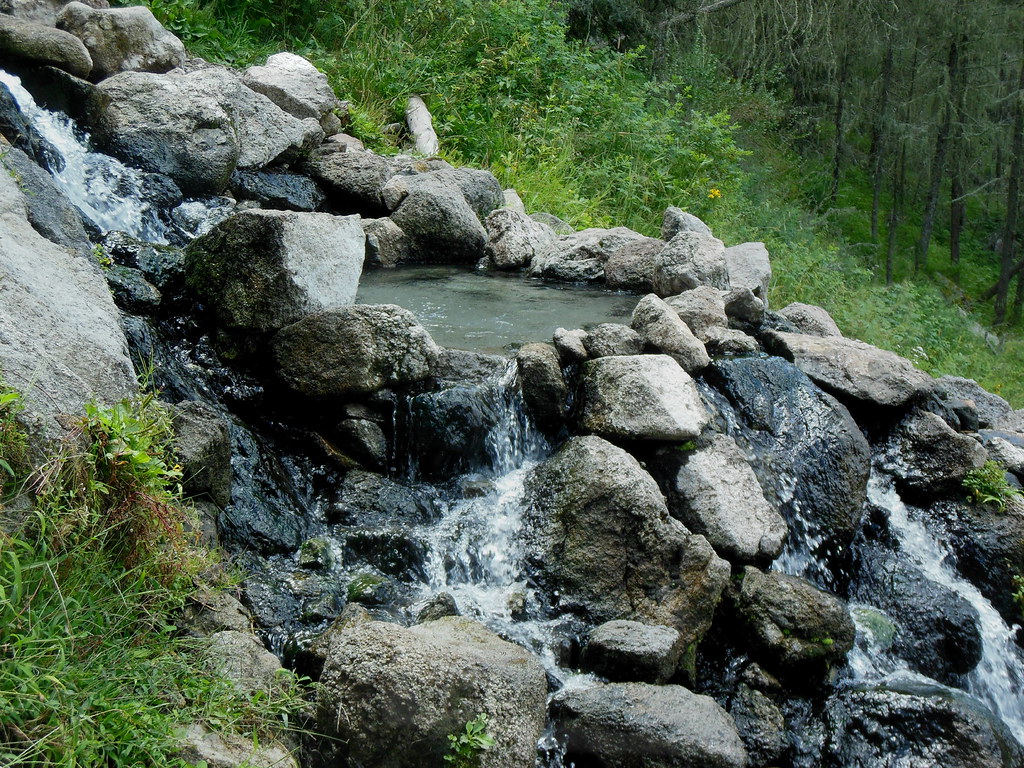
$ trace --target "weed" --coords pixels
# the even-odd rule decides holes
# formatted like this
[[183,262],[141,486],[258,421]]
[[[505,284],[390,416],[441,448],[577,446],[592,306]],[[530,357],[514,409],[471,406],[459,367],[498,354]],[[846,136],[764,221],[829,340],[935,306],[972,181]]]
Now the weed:
[[29,468],[27,437],[16,418],[22,409],[21,399],[18,393],[10,389],[0,379],[0,501],[6,498],[18,488],[28,472]]
[[976,502],[982,504],[992,503],[996,506],[999,512],[1005,511],[1006,505],[1010,500],[1020,496],[1020,492],[1006,481],[1005,473],[1002,467],[995,461],[987,461],[982,467],[968,472],[962,483],[963,487],[969,491],[970,498]]
[[487,715],[481,712],[477,716],[467,722],[462,733],[448,735],[449,745],[449,751],[444,760],[455,768],[479,768],[482,752],[493,747],[495,743],[494,739],[487,731],[489,721]]

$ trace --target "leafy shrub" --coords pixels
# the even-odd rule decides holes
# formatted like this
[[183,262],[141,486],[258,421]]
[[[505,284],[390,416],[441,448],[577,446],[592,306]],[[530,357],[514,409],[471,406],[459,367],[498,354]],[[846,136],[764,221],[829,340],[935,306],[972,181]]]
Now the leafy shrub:
[[1020,492],[1006,481],[1004,469],[996,461],[987,461],[982,467],[968,472],[962,484],[970,493],[970,498],[981,504],[994,503],[1000,512],[1005,511],[1006,505],[1010,500],[1020,496]]
[[445,761],[455,768],[479,768],[482,752],[493,747],[495,743],[494,738],[487,732],[488,718],[486,714],[480,713],[475,717],[468,721],[463,732],[459,734],[449,734],[449,754],[445,755]]
[[27,437],[17,421],[17,416],[21,409],[21,399],[17,392],[10,390],[0,379],[0,501],[16,489],[26,474],[29,466],[28,458]]

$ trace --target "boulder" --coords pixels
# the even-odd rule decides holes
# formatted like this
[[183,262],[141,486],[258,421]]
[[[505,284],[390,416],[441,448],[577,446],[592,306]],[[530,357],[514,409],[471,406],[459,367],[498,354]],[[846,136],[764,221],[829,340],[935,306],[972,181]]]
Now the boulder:
[[790,736],[785,718],[781,710],[767,695],[745,684],[740,684],[729,705],[729,713],[732,717],[748,755],[751,766],[770,766],[779,764],[790,743]]
[[563,424],[568,408],[568,388],[562,373],[558,352],[551,344],[531,343],[521,347],[516,357],[524,402],[535,424],[544,431],[557,431]]
[[808,548],[815,559],[840,564],[861,523],[870,467],[870,446],[845,407],[820,389],[791,364],[777,358],[749,358],[715,362],[708,374],[731,402],[756,457],[753,466],[767,498],[781,511],[791,528],[805,533],[791,540],[790,546]]
[[390,525],[407,528],[430,523],[441,514],[429,487],[404,485],[381,475],[360,470],[347,472],[341,485],[339,498],[327,510],[329,522],[353,527],[376,528]]
[[558,237],[551,228],[509,208],[499,208],[490,213],[484,221],[487,237],[485,255],[491,264],[500,269],[518,269],[529,265],[535,256],[551,247]]
[[660,296],[673,296],[702,285],[707,285],[720,290],[730,289],[728,265],[725,256],[725,247],[721,241],[711,236],[691,231],[682,231],[669,241],[655,260],[653,291]]
[[558,235],[563,236],[572,235],[575,231],[571,225],[558,217],[546,212],[537,212],[529,214],[530,218],[539,223],[545,224],[553,229]]
[[246,86],[268,98],[282,110],[300,119],[314,119],[319,122],[329,112],[339,106],[339,102],[325,75],[305,58],[288,52],[282,52],[269,56],[264,66],[250,66],[242,75],[242,81]]
[[294,391],[310,398],[347,397],[369,393],[384,387],[404,386],[426,378],[439,351],[429,334],[408,311],[394,305],[352,305],[310,315],[278,332],[271,341],[271,348],[280,378]]
[[789,676],[793,682],[808,682],[808,676],[822,676],[831,665],[841,663],[852,648],[855,636],[855,628],[845,603],[837,597],[819,589],[804,579],[775,572],[762,572],[750,565],[743,570],[743,579],[737,602],[738,612],[750,631],[755,651],[772,669]]
[[159,290],[173,292],[180,290],[184,274],[184,255],[180,249],[169,246],[151,244],[115,230],[110,232],[101,239],[100,243],[106,255],[116,264],[137,269]]
[[987,459],[987,453],[981,444],[972,437],[957,433],[938,416],[927,411],[915,410],[896,425],[887,442],[888,449],[883,460],[884,468],[894,474],[901,487],[913,493],[933,495],[960,489],[962,481],[968,472],[981,467]]
[[984,447],[988,454],[989,459],[995,461],[1007,471],[1019,478],[1024,477],[1024,435],[1017,433],[1012,433],[995,430],[983,430],[978,434],[982,439]]
[[818,336],[835,337],[842,337],[841,331],[827,311],[820,307],[796,302],[792,302],[777,312],[796,327],[800,333]]
[[366,237],[366,265],[387,268],[392,268],[408,260],[410,256],[410,248],[408,239],[402,229],[389,218],[362,219],[361,223]]
[[205,495],[222,507],[231,502],[231,452],[228,426],[226,422],[214,408],[200,401],[185,401],[176,405],[173,410],[174,452],[182,468],[182,487],[188,495]]
[[439,182],[446,186],[453,186],[457,188],[478,219],[482,222],[491,212],[500,207],[503,201],[503,192],[497,179],[488,171],[466,167],[455,168],[446,162],[436,158],[416,161],[405,157],[406,163],[402,172],[391,179],[383,191],[384,200],[389,209],[393,211],[400,206],[410,194],[418,191],[429,192],[436,189]]
[[503,207],[510,209],[522,214],[526,215],[526,207],[521,197],[515,189],[511,188],[503,190]]
[[975,429],[991,429],[1001,419],[1012,413],[1012,408],[1006,400],[999,396],[986,391],[975,380],[945,375],[937,379],[934,384],[934,397],[946,406],[958,412],[964,408],[972,409],[974,425],[961,424],[961,429],[966,430],[971,426]]
[[932,390],[934,382],[929,375],[919,370],[909,361],[893,353],[856,340],[839,337],[822,337],[773,331],[766,334],[764,343],[793,363],[819,385],[852,404],[888,408],[896,408]]
[[321,208],[326,198],[324,193],[315,182],[303,175],[281,171],[246,171],[236,170],[232,175],[230,181],[231,192],[240,200],[254,200],[265,208],[306,212],[316,211]]
[[705,235],[712,235],[711,229],[697,217],[676,207],[672,206],[665,210],[660,236],[663,241],[669,241],[682,231],[690,231]]
[[748,289],[767,306],[769,285],[771,280],[771,269],[769,255],[763,242],[751,242],[725,248],[725,255],[730,285],[733,289],[744,288]]
[[358,216],[339,217],[328,214],[249,210],[230,217],[187,246],[185,266],[187,285],[213,314],[220,328],[239,335],[266,335],[295,322],[312,313],[339,308],[354,302],[363,263],[365,238]]
[[670,513],[694,532],[704,535],[720,556],[733,562],[764,564],[770,563],[782,550],[788,529],[785,521],[777,509],[766,500],[756,476],[732,437],[713,432],[698,441],[694,451],[659,450],[656,475],[666,495]]
[[638,355],[600,358],[583,363],[583,396],[581,423],[586,430],[613,439],[668,441],[683,441],[696,438],[708,422],[708,415],[694,381],[672,358],[665,355]]
[[642,336],[630,327],[617,323],[602,323],[592,328],[581,337],[581,341],[586,353],[584,357],[593,358],[628,355],[638,355],[642,353],[644,348],[644,341]]
[[92,58],[84,43],[73,34],[36,22],[0,13],[0,56],[6,61],[19,61],[34,65],[44,66],[51,65],[82,78],[88,77],[94,66]]
[[728,324],[724,301],[720,291],[709,286],[701,286],[667,298],[665,302],[679,317],[699,339],[704,340],[707,331],[713,327],[727,328]]
[[64,6],[56,20],[57,28],[69,32],[82,40],[91,55],[93,63],[91,78],[98,81],[123,71],[140,71],[162,73],[183,65],[187,59],[184,44],[173,34],[162,26],[147,7],[93,8],[81,2],[71,2]]
[[300,170],[322,186],[326,191],[331,203],[342,212],[355,212],[367,217],[381,217],[387,215],[388,209],[384,202],[382,191],[386,183],[400,168],[395,158],[383,157],[368,151],[339,151],[334,147],[324,146],[314,150],[299,165]]
[[158,289],[147,281],[141,271],[131,268],[114,265],[103,271],[116,305],[127,313],[137,315],[154,315],[162,302],[162,296]]
[[599,625],[590,632],[581,662],[582,668],[615,682],[643,682],[663,684],[673,677],[685,649],[682,643],[682,635],[675,629],[661,625],[650,625],[628,620],[616,620]]
[[643,235],[623,227],[611,229],[593,228],[563,236],[551,248],[535,256],[528,271],[529,276],[569,282],[596,282],[604,279],[604,267],[612,254],[627,243],[646,239]]
[[525,552],[542,585],[559,594],[559,608],[584,610],[597,622],[626,619],[669,626],[681,632],[685,645],[699,641],[710,626],[717,605],[730,573],[728,563],[718,558],[703,537],[692,534],[670,516],[656,483],[631,455],[600,438],[589,436],[571,438],[552,457],[529,472],[525,482]]
[[637,305],[632,315],[631,325],[641,336],[647,346],[671,357],[688,373],[694,375],[711,363],[703,342],[696,338],[687,325],[670,306],[653,294],[647,294]]
[[605,280],[608,288],[643,293],[652,291],[656,256],[664,247],[664,242],[654,238],[645,238],[629,242],[612,252],[605,265]]
[[566,736],[566,763],[606,768],[680,768],[684,766],[700,766],[704,768],[747,768],[748,758],[733,720],[715,700],[675,685],[659,686],[640,683],[614,683],[582,689],[576,688],[566,689],[555,696],[552,705],[557,730]]
[[[68,0],[0,0],[0,13],[52,27],[55,25],[57,16],[61,9],[67,4]],[[87,0],[86,4],[95,8],[106,8],[110,6],[107,0]]]
[[338,425],[337,429],[340,446],[345,453],[365,466],[377,470],[383,470],[387,468],[389,455],[389,443],[383,430],[379,425],[372,421],[364,419],[344,419]]
[[732,289],[723,295],[725,306],[725,312],[729,320],[729,326],[750,332],[757,331],[762,326],[766,313],[766,303],[754,295],[749,288],[742,287]]
[[206,650],[206,662],[209,668],[231,681],[239,691],[250,695],[259,693],[265,696],[279,693],[284,684],[283,670],[280,660],[272,653],[267,650],[253,633],[234,630],[224,630],[210,635],[210,643]]
[[369,768],[403,768],[410,765],[441,765],[449,749],[449,734],[465,733],[466,724],[481,714],[488,716],[486,731],[494,740],[494,745],[480,754],[481,768],[534,768],[537,744],[545,724],[547,686],[544,670],[537,658],[521,647],[506,642],[476,622],[462,617],[448,617],[406,628],[393,624],[372,621],[330,632],[325,644],[326,657],[316,701],[316,721],[319,731],[330,739],[322,748],[334,757],[329,764],[343,764],[344,759]]
[[133,396],[138,387],[117,311],[102,275],[94,263],[44,239],[30,224],[24,195],[8,172],[0,173],[0,259],[3,300],[0,304],[0,369],[7,384],[22,394],[25,409],[18,417],[32,434],[34,447],[42,450],[44,441],[62,435],[61,414],[79,415],[84,404],[91,401],[108,404]]
[[563,328],[557,328],[553,335],[553,341],[561,360],[564,365],[573,365],[589,358],[589,354],[584,344],[587,337],[587,332],[581,329],[570,330]]
[[182,623],[189,636],[208,637],[220,631],[231,630],[239,632],[251,632],[252,624],[251,613],[233,596],[224,590],[204,587],[191,596],[182,616]]
[[210,730],[205,724],[193,723],[184,729],[180,737],[181,747],[176,755],[188,764],[202,764],[210,768],[298,768],[298,762],[283,745],[272,739],[262,739],[256,743],[252,737],[242,736],[227,730],[220,732]]
[[712,326],[705,331],[703,340],[708,354],[714,357],[751,355],[756,354],[761,350],[755,339],[739,330],[717,326]]

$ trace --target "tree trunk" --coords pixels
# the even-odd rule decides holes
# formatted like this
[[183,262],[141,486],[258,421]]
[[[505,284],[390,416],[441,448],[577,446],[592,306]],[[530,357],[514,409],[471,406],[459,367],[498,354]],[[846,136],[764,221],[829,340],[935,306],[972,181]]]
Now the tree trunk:
[[953,92],[952,103],[955,117],[952,128],[951,139],[951,156],[950,171],[951,181],[950,204],[950,259],[952,264],[959,264],[961,235],[966,218],[966,202],[963,198],[964,194],[963,174],[966,143],[964,133],[964,125],[966,110],[967,67],[965,59],[966,55],[967,38],[966,34],[962,34],[960,39],[959,66],[956,80],[952,84]]
[[830,201],[833,206],[837,201],[840,179],[843,148],[843,121],[845,106],[847,78],[849,69],[850,53],[847,49],[843,54],[838,77],[837,92],[834,116],[835,132],[835,139],[833,156],[832,179],[830,194]]
[[894,277],[894,263],[897,231],[902,212],[904,192],[906,165],[906,149],[905,140],[901,140],[899,158],[893,180],[892,199],[888,223],[887,240],[886,273],[886,285],[892,285]]
[[1014,267],[1015,242],[1019,201],[1019,190],[1024,162],[1024,60],[1021,62],[1013,128],[1011,157],[1009,161],[1009,175],[1007,187],[1006,216],[1002,238],[1000,269],[1000,276],[996,286],[994,320],[997,325],[1006,321],[1007,297]]
[[887,46],[886,56],[883,63],[881,92],[879,104],[872,129],[873,189],[871,216],[871,241],[878,243],[878,225],[880,201],[883,178],[883,167],[885,155],[885,149],[884,144],[886,136],[885,122],[887,113],[888,100],[893,64],[893,48],[891,42]]

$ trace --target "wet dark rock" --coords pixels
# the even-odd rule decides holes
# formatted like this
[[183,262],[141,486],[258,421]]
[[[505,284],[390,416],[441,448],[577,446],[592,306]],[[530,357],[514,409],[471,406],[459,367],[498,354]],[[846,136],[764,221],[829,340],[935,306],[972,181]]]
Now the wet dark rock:
[[997,422],[1011,413],[1012,409],[1008,402],[1000,396],[987,392],[975,380],[951,376],[942,376],[935,381],[934,394],[936,399],[954,409],[973,406],[976,422],[975,428],[991,429]]
[[399,528],[348,530],[344,535],[346,562],[361,561],[370,565],[381,573],[408,581],[425,579],[424,564],[427,552],[426,546],[413,535]]
[[751,768],[758,768],[777,764],[789,747],[790,739],[784,715],[777,705],[765,694],[742,683],[731,701],[728,710],[734,721],[749,758]]
[[416,623],[421,624],[451,616],[459,616],[460,614],[457,604],[453,596],[447,592],[440,592],[432,597],[417,614]]
[[767,306],[768,289],[772,274],[769,255],[763,242],[749,242],[725,248],[725,256],[731,289],[748,289]]
[[873,688],[848,690],[835,695],[826,706],[826,731],[821,764],[832,766],[855,766],[866,768],[889,768],[898,755],[899,765],[942,766],[946,768],[1010,768],[1024,764],[1024,750],[995,718],[962,695],[934,686],[906,684],[902,689]]
[[556,348],[550,344],[535,343],[522,346],[517,355],[518,370],[525,404],[535,424],[546,432],[557,431],[563,425],[567,411],[568,389],[562,373],[560,360]]
[[[94,90],[95,86],[86,80],[75,76],[59,68],[50,66],[35,66],[18,72],[24,86],[33,96],[38,105],[48,110],[63,112],[73,119],[78,120],[84,118],[84,107],[88,100],[88,94]],[[0,92],[5,90],[0,86]]]
[[560,592],[560,608],[583,608],[597,621],[628,619],[670,626],[680,631],[686,644],[697,641],[707,630],[730,572],[727,563],[717,557],[704,537],[693,535],[669,515],[656,483],[629,454],[597,437],[571,438],[556,454],[530,472],[526,480],[526,545],[532,567],[546,588]]
[[641,335],[647,347],[672,357],[688,373],[694,375],[708,365],[710,360],[704,345],[693,333],[672,307],[653,294],[648,294],[639,301],[632,314],[631,327]]
[[730,289],[729,275],[724,244],[712,236],[690,231],[682,231],[670,240],[655,260],[654,291],[659,296],[673,296],[702,285],[707,285],[722,290]]
[[387,438],[382,428],[375,422],[364,419],[345,419],[338,424],[338,432],[342,449],[371,469],[378,470],[384,469],[388,466],[389,446]]
[[951,590],[929,579],[900,553],[886,551],[876,544],[866,543],[857,550],[857,565],[851,585],[851,599],[877,606],[894,619],[897,631],[891,649],[918,671],[947,684],[956,684],[959,677],[971,671],[981,659],[982,647],[977,610],[964,599]]
[[328,511],[329,521],[348,526],[372,528],[390,525],[403,526],[413,526],[429,523],[440,514],[429,487],[423,486],[408,487],[386,477],[370,472],[355,470],[346,474],[340,488],[340,498]]
[[605,623],[594,628],[590,633],[581,662],[582,668],[615,682],[642,682],[664,684],[675,674],[684,650],[682,635],[672,627],[645,624],[635,621],[619,620]]
[[664,247],[664,241],[653,238],[647,238],[627,243],[613,252],[605,264],[605,281],[609,289],[629,291],[640,293],[648,293],[652,290],[655,267],[655,259]]
[[841,663],[853,646],[855,628],[845,603],[838,598],[815,587],[804,579],[775,572],[764,573],[748,565],[744,570],[737,606],[740,615],[752,633],[753,649],[771,668],[788,677],[793,682],[805,684],[815,677],[822,677],[830,666]]
[[757,449],[753,465],[767,498],[778,506],[790,527],[791,537],[820,537],[820,542],[813,549],[813,555],[834,565],[841,564],[844,554],[860,526],[870,467],[870,447],[846,408],[820,389],[791,364],[777,358],[749,358],[716,362],[709,371],[712,379],[735,406],[742,425],[739,433]]
[[704,768],[747,768],[747,755],[732,719],[712,698],[692,693],[683,687],[672,685],[661,686],[638,683],[614,683],[583,689],[570,689],[557,694],[552,705],[558,731],[565,733],[567,746],[566,761],[598,768],[677,768],[681,766],[700,766]]
[[602,323],[589,330],[581,339],[588,358],[595,358],[620,355],[638,355],[643,352],[644,342],[640,334],[627,326],[617,323]]
[[11,145],[24,151],[32,160],[45,169],[56,171],[62,171],[64,166],[62,157],[55,147],[36,130],[21,112],[7,86],[0,82],[0,133]]
[[604,268],[612,254],[628,243],[647,239],[624,226],[611,229],[592,228],[562,236],[550,249],[536,255],[532,261],[528,272],[530,276],[575,283],[594,282],[604,279]]
[[147,281],[141,271],[127,267],[122,267],[116,265],[104,270],[104,276],[110,289],[115,302],[119,308],[131,314],[144,315],[154,314],[158,309],[161,303],[162,297],[158,289]]
[[545,722],[547,683],[538,659],[523,648],[503,641],[478,623],[462,617],[449,617],[407,628],[375,621],[331,632],[325,644],[326,657],[316,707],[317,728],[331,740],[320,742],[322,765],[340,765],[346,758],[368,768],[403,768],[410,765],[441,764],[449,749],[448,734],[464,732],[466,723],[482,713],[488,715],[488,730],[496,744],[480,754],[482,768],[534,768],[537,743]]
[[322,536],[305,540],[299,551],[298,561],[301,568],[313,570],[322,570],[331,568],[335,563],[335,555],[330,541]]
[[174,448],[178,461],[182,464],[183,488],[188,495],[205,495],[221,507],[230,503],[232,482],[231,465],[231,450],[228,424],[214,408],[200,401],[186,401],[175,405],[173,412]]
[[667,242],[680,232],[685,231],[692,231],[699,234],[712,235],[712,231],[704,222],[694,215],[683,211],[679,208],[673,206],[666,209],[663,219],[660,235],[662,240]]
[[347,600],[351,603],[357,603],[366,606],[387,607],[396,601],[399,592],[395,580],[371,570],[364,570],[355,573],[346,586]]
[[888,441],[884,467],[894,475],[902,490],[916,494],[931,496],[960,489],[962,481],[970,470],[980,468],[987,459],[986,451],[979,442],[970,436],[958,434],[937,415],[921,410],[917,410],[903,419],[894,429]]
[[173,291],[179,288],[184,274],[184,255],[178,248],[151,244],[135,239],[124,233],[113,231],[104,236],[101,243],[104,254],[117,264],[140,270],[147,280],[162,291]]
[[255,200],[264,208],[307,212],[318,211],[326,200],[325,195],[315,182],[303,175],[281,171],[248,171],[236,170],[231,176],[230,189],[238,200]]
[[683,441],[697,438],[708,421],[707,413],[694,382],[675,360],[665,354],[604,357],[584,363],[582,374],[583,402],[580,422],[588,431],[613,439],[668,441]]

